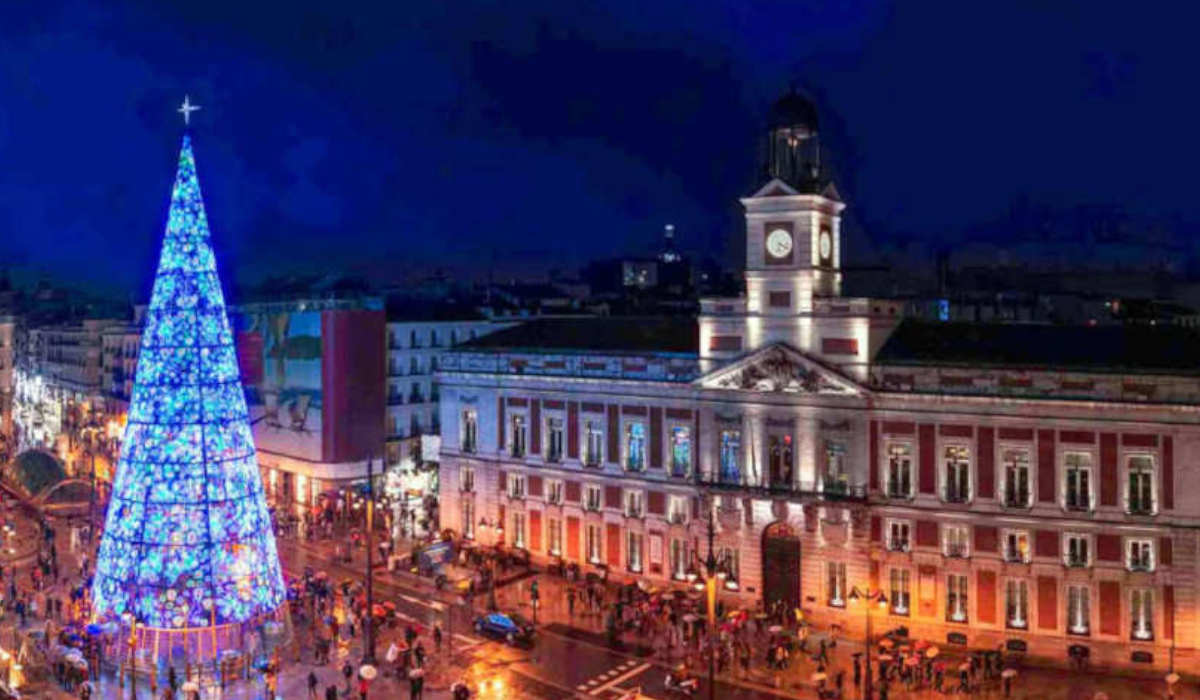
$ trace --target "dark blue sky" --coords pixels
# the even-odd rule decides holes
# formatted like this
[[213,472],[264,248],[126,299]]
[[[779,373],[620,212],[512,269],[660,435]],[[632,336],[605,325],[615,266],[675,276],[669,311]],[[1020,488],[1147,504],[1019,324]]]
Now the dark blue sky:
[[42,2],[0,8],[0,265],[132,291],[147,286],[157,249],[181,128],[175,109],[186,91],[202,107],[194,126],[199,172],[225,273],[246,280],[288,270],[344,270],[397,278],[438,266],[473,275],[495,260],[499,269],[573,267],[591,257],[653,247],[665,222],[676,223],[684,247],[732,261],[741,236],[736,200],[757,182],[761,126],[768,104],[795,79],[816,99],[861,247],[935,246],[985,235],[1003,242],[1007,212],[1021,198],[1055,207],[1120,204],[1136,222],[1167,222],[1189,241],[1200,216],[1193,175],[1200,152],[1194,133],[1200,114],[1194,90],[1198,54],[1194,17],[1165,14],[1150,4],[1003,2],[988,10],[964,2],[701,2],[694,0],[571,2],[293,2]]

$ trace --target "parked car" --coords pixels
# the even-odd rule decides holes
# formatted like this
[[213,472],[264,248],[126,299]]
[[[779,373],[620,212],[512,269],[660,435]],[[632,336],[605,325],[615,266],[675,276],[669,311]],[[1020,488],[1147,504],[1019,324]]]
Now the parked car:
[[507,614],[498,612],[479,616],[474,620],[474,628],[477,633],[502,640],[512,646],[532,644],[535,630],[533,625],[517,614]]

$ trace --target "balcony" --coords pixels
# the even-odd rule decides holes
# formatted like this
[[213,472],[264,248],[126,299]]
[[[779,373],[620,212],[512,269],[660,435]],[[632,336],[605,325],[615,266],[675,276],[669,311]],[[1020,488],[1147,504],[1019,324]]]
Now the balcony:
[[1021,552],[1013,550],[1005,550],[1004,555],[1004,561],[1008,563],[1019,564],[1028,564],[1029,560],[1027,556],[1023,555]]
[[1131,500],[1127,506],[1126,513],[1130,515],[1141,516],[1149,516],[1154,515],[1152,504],[1140,501]]
[[949,487],[944,490],[943,497],[944,502],[955,504],[966,504],[969,500],[969,492],[964,488],[959,488]]
[[552,448],[546,452],[546,462],[556,463],[561,462],[563,457],[561,448]]
[[1004,505],[1009,508],[1030,508],[1030,493],[1027,491],[1020,491],[1012,492],[1005,492]]
[[388,396],[387,401],[387,406],[398,406],[404,404],[404,396],[397,394]]
[[1147,558],[1131,557],[1127,563],[1128,570],[1132,572],[1149,572],[1153,571],[1152,562]]
[[960,543],[951,543],[946,545],[945,552],[945,556],[949,558],[968,558],[968,548],[966,544]]
[[677,525],[684,525],[687,521],[687,517],[685,513],[681,512],[675,512],[670,514],[669,519],[670,524]]
[[1065,561],[1066,566],[1070,568],[1085,568],[1089,566],[1089,562],[1086,556],[1075,554],[1069,554]]
[[1077,494],[1068,492],[1065,506],[1067,511],[1082,512],[1086,512],[1091,510],[1090,503],[1090,497],[1086,494]]
[[408,396],[408,402],[417,404],[424,403],[423,395],[419,392],[411,392]]

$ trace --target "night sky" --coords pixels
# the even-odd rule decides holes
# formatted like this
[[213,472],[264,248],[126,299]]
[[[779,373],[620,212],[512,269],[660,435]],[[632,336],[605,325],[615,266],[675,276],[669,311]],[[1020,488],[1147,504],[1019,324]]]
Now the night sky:
[[185,92],[204,109],[193,117],[199,173],[225,275],[245,282],[281,272],[335,270],[401,280],[438,268],[476,276],[493,264],[503,271],[570,269],[593,257],[652,250],[665,222],[675,222],[683,248],[736,265],[741,236],[737,198],[753,189],[759,174],[761,127],[769,104],[794,81],[817,102],[841,191],[851,207],[849,262],[871,262],[893,250],[921,251],[983,237],[1007,246],[1015,202],[1066,210],[1082,205],[1121,206],[1136,231],[1164,227],[1189,250],[1200,216],[1194,172],[1199,161],[1196,17],[1163,14],[1147,4],[1003,2],[983,11],[971,3],[621,1],[569,2],[363,2],[41,2],[0,8],[0,263],[28,277],[43,275],[144,295],[157,253],[182,125],[175,111]]

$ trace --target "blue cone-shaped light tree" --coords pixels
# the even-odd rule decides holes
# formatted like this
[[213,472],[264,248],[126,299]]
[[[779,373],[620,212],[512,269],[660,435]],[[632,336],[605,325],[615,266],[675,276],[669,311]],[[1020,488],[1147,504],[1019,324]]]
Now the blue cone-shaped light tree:
[[218,652],[215,629],[262,619],[278,610],[286,597],[276,547],[265,500],[229,322],[227,317],[189,137],[184,136],[160,259],[140,347],[140,355],[113,490],[97,561],[93,587],[94,618],[131,615],[146,628],[173,631],[213,629],[211,654]]

